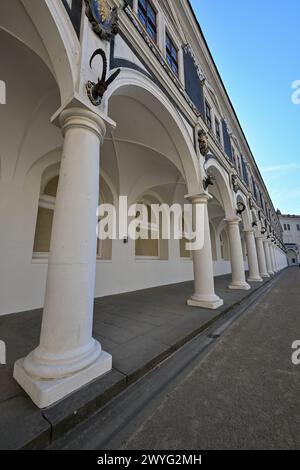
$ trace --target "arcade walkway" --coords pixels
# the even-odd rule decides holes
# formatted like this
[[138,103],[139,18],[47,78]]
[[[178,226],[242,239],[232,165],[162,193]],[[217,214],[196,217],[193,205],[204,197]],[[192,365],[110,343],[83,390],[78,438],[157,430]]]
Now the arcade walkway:
[[230,291],[227,287],[230,281],[230,275],[216,278],[216,292],[224,301],[224,306],[215,311],[188,307],[186,301],[194,290],[192,282],[144,290],[95,300],[94,329],[94,337],[100,340],[104,349],[113,355],[113,371],[106,376],[82,389],[58,404],[45,410],[38,410],[12,377],[13,365],[18,358],[25,356],[38,345],[42,310],[16,314],[0,317],[0,337],[7,345],[7,367],[0,367],[0,448],[19,448],[27,445],[40,447],[48,443],[51,435],[55,438],[95,411],[129,384],[136,380],[195,336],[227,312],[239,307],[241,302],[251,298],[255,292],[269,282],[251,284],[252,291]]

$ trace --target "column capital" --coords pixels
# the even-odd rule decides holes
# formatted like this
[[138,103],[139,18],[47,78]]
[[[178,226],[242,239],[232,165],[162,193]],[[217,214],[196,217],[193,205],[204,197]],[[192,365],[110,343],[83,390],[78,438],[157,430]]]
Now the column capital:
[[253,234],[254,236],[255,231],[252,229],[245,229],[242,231],[246,234]]
[[204,192],[202,192],[195,194],[189,194],[185,196],[185,199],[189,200],[192,204],[207,204],[209,200],[210,200],[213,198],[209,193],[202,191]]
[[233,217],[235,218],[225,219],[225,221],[226,221],[228,225],[239,225],[242,220],[240,217]]
[[59,117],[59,122],[64,134],[65,134],[68,129],[73,128],[81,128],[86,129],[96,134],[103,143],[106,132],[106,125],[102,117],[95,113],[89,110],[84,108],[75,107],[71,107],[62,111]]

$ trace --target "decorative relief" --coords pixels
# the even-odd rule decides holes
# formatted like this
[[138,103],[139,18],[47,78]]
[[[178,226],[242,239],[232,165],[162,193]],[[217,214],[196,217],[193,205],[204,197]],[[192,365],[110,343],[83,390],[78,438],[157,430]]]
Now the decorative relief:
[[237,193],[238,189],[239,189],[238,180],[238,176],[236,174],[232,174],[231,178],[232,188],[235,193]]
[[244,211],[245,213],[246,208],[245,204],[242,202],[238,202],[237,206],[237,210],[236,211],[237,215],[239,215],[239,216],[243,214]]
[[198,144],[201,155],[205,157],[207,156],[209,148],[208,141],[208,136],[206,132],[202,129],[198,131]]
[[121,70],[117,69],[108,79],[106,78],[107,74],[107,59],[105,53],[102,49],[97,49],[93,54],[90,60],[90,68],[92,65],[92,63],[95,57],[98,56],[102,57],[103,64],[102,77],[98,78],[98,82],[96,83],[89,81],[86,86],[88,96],[90,100],[94,106],[99,106],[101,103],[104,95],[108,88],[117,77],[120,74]]
[[85,0],[86,8],[86,14],[90,21],[92,25],[94,32],[98,35],[100,39],[109,41],[115,36],[119,33],[118,14],[118,9],[115,7],[111,9],[106,0]]
[[207,190],[209,186],[213,186],[214,184],[215,178],[211,175],[207,174],[209,175],[203,180],[203,189],[206,191]]

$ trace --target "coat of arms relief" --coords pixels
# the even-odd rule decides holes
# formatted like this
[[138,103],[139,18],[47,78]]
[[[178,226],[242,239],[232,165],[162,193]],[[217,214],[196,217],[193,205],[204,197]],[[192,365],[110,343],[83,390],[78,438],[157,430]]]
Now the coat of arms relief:
[[90,21],[92,25],[94,32],[101,38],[99,39],[110,41],[113,37],[117,35],[119,31],[118,18],[118,11],[117,7],[111,8],[106,0],[85,0],[86,8],[86,14]]

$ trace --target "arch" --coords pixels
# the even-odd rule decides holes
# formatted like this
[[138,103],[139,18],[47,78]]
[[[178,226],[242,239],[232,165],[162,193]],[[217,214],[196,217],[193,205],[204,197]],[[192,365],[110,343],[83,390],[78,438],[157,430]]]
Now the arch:
[[242,191],[239,190],[235,195],[236,205],[240,202],[244,204],[246,208],[244,212],[240,216],[242,220],[243,224],[243,229],[248,230],[252,228],[252,217],[248,206],[248,202],[247,198]]
[[[206,169],[209,174],[215,178],[214,186],[209,189],[213,196],[217,198],[222,205],[225,212],[225,217],[229,219],[236,216],[232,196],[232,192],[229,185],[229,175],[217,161],[212,154],[210,154],[207,161],[206,165]],[[214,195],[214,187],[215,185],[218,191],[218,195]]]
[[44,181],[44,177],[47,182],[47,177],[51,179],[52,174],[58,172],[61,160],[62,147],[57,147],[44,155],[34,162],[28,170],[26,174],[26,181],[30,182],[35,180]]
[[74,93],[77,79],[78,69],[78,63],[80,52],[80,44],[62,2],[54,2],[50,0],[45,0],[42,2],[34,2],[31,0],[22,0],[22,4],[30,17],[37,31],[41,38],[49,56],[60,91],[61,99],[62,103],[66,102]]
[[[41,175],[40,180],[40,194],[38,204],[33,245],[33,258],[47,258],[49,253],[54,213],[59,179],[60,161],[47,166]],[[116,207],[117,196],[115,191],[108,176],[100,174],[99,197],[99,202],[112,204]],[[108,239],[101,241],[99,239],[97,246],[97,260],[112,260],[112,240]]]
[[[61,103],[65,102],[73,96],[76,84],[78,71],[78,62],[80,50],[80,44],[72,24],[63,5],[63,2],[54,2],[50,0],[39,1],[25,0],[16,0],[8,2],[2,2],[0,15],[1,19],[0,24],[1,29],[12,36],[30,49],[43,60],[51,73],[54,76],[59,88],[61,97]],[[19,19],[13,23],[6,20],[14,15]]]
[[139,72],[125,69],[123,69],[118,79],[113,83],[106,96],[106,105],[108,108],[109,100],[114,96],[126,96],[135,100],[144,106],[155,116],[160,120],[173,143],[177,151],[182,167],[183,175],[185,179],[189,192],[193,194],[199,192],[200,174],[200,168],[193,142],[191,137],[181,117],[164,93],[148,78],[143,75]]

